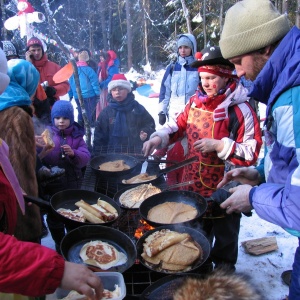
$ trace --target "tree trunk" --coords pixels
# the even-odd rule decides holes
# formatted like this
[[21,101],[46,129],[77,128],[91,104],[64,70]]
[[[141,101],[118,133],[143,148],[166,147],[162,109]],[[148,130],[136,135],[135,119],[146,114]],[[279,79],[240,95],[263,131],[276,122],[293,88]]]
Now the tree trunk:
[[[2,21],[2,24],[4,24],[5,20],[7,19],[5,10],[4,1],[2,0],[0,0],[1,9],[1,13],[2,19],[1,17]],[[3,39],[3,40],[7,40],[7,31],[4,26],[3,27],[1,31],[1,35]]]
[[192,29],[190,16],[189,9],[187,8],[185,0],[181,0],[181,2],[183,10],[187,25],[188,33],[192,34]]
[[204,0],[203,3],[203,33],[204,43],[204,47],[206,47],[207,43],[206,25],[206,0]]
[[220,8],[219,19],[220,29],[220,33],[222,32],[223,28],[223,18],[224,4],[224,0],[220,0]]
[[131,23],[130,6],[130,0],[126,0],[126,16],[127,34],[127,44],[128,58],[127,56],[128,64],[128,69],[129,71],[132,66],[132,56],[133,58],[132,49],[132,38]]
[[101,19],[101,29],[102,33],[103,45],[104,50],[109,50],[108,45],[107,32],[106,27],[106,23],[105,21],[108,13],[107,11],[106,2],[107,4],[106,0],[100,0],[100,6],[102,9],[102,13],[100,14],[99,15]]
[[143,6],[143,11],[144,29],[144,41],[145,57],[145,61],[147,65],[149,63],[149,59],[148,42],[148,18],[150,11],[150,5],[149,0],[143,0],[142,4]]
[[300,27],[300,0],[298,0],[297,3],[296,18],[296,25],[299,29]]
[[287,14],[288,12],[288,1],[287,0],[283,0],[282,3],[282,9],[283,13]]

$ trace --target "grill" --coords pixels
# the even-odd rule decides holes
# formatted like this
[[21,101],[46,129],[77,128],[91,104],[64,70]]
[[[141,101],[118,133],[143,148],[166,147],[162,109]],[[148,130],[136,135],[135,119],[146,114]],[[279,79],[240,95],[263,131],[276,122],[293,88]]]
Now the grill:
[[[135,264],[129,269],[123,273],[126,286],[127,294],[125,299],[129,300],[132,299],[140,299],[141,294],[146,288],[159,279],[167,275],[152,271],[145,267],[137,260]],[[109,178],[108,180],[96,176],[89,164],[86,169],[81,189],[96,191],[111,197],[120,189],[124,188],[124,185],[120,184],[120,180],[117,178]],[[128,210],[122,209],[121,217],[112,225],[112,227],[121,231],[128,235],[135,244],[137,240],[134,236],[136,229],[141,226],[139,212],[138,210]],[[197,270],[197,273],[205,273],[207,268],[202,267]],[[148,168],[157,168],[159,167],[157,163],[153,164],[149,163]],[[163,186],[165,181],[163,177],[162,180],[159,184]],[[141,162],[137,170],[141,169]],[[141,161],[145,159],[141,157]]]

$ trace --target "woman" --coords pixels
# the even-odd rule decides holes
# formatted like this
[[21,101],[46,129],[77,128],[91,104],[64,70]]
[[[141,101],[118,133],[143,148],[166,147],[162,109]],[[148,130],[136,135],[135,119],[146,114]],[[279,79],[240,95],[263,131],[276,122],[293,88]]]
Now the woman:
[[[198,91],[193,95],[182,113],[178,115],[177,120],[171,120],[160,130],[151,135],[149,142],[144,143],[143,151],[146,156],[155,149],[164,147],[186,136],[188,141],[188,151],[187,158],[197,155],[200,161],[184,167],[182,181],[194,180],[194,184],[184,188],[200,193],[204,197],[210,197],[223,177],[225,171],[236,166],[246,166],[253,165],[257,160],[262,142],[259,124],[257,117],[247,100],[247,91],[237,80],[233,74],[234,66],[222,57],[219,47],[208,47],[201,50],[200,59],[191,65],[197,67],[201,80]],[[203,219],[202,225],[208,237],[216,239],[211,254],[211,258],[216,267],[226,265],[234,271],[238,252],[238,237],[240,222],[240,214],[226,215],[211,203]]]

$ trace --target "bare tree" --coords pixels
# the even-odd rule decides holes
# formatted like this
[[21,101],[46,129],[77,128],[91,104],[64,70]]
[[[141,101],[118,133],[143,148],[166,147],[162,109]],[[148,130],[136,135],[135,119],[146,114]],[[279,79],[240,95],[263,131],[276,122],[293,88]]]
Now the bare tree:
[[300,27],[300,0],[298,0],[297,3],[296,18],[296,25],[299,29]]
[[224,0],[220,0],[220,8],[219,19],[220,29],[220,33],[222,32],[223,28],[223,16],[224,4]]
[[127,49],[128,53],[127,57],[128,67],[129,70],[132,66],[132,56],[133,58],[132,49],[132,39],[131,22],[130,5],[130,0],[126,0],[126,16],[127,34]]
[[181,2],[184,14],[186,21],[188,32],[188,33],[192,34],[192,28],[191,23],[190,14],[189,10],[186,5],[186,1],[185,0],[181,0]]
[[207,41],[206,25],[206,0],[204,0],[203,3],[203,33],[204,43],[204,47],[206,47]]
[[144,32],[144,40],[145,58],[146,64],[149,63],[149,59],[148,44],[148,19],[150,12],[150,4],[149,0],[144,0],[142,1],[143,11],[143,16],[144,24],[143,28]]
[[102,9],[102,13],[100,15],[99,13],[101,20],[101,25],[102,35],[103,43],[103,47],[107,52],[108,48],[108,42],[107,35],[106,22],[107,12],[108,14],[106,5],[107,1],[105,0],[100,0],[99,2]]

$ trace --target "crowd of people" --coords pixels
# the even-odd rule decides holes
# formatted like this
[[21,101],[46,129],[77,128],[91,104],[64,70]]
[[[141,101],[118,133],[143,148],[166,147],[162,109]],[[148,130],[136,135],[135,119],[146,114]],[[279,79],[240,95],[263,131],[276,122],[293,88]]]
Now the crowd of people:
[[[114,51],[100,52],[98,66],[93,59],[89,50],[85,48],[80,49],[76,58],[83,105],[80,101],[74,76],[62,83],[55,83],[53,76],[62,67],[48,60],[42,41],[35,36],[28,40],[24,59],[20,59],[18,51],[10,41],[2,41],[0,55],[0,159],[0,230],[1,240],[0,261],[20,261],[14,256],[25,255],[23,249],[36,253],[34,263],[12,264],[1,263],[0,292],[9,293],[18,293],[35,296],[51,292],[60,285],[65,288],[72,288],[94,299],[102,294],[102,288],[99,279],[85,267],[63,261],[60,255],[60,243],[65,233],[64,225],[48,211],[47,224],[56,246],[57,253],[40,245],[43,216],[34,204],[24,204],[23,194],[47,198],[57,192],[70,188],[80,189],[85,169],[91,157],[118,149],[126,149],[131,152],[179,161],[197,156],[198,160],[167,176],[167,184],[189,181],[193,183],[180,189],[194,191],[206,198],[218,199],[218,203],[209,200],[208,208],[200,222],[201,227],[211,244],[211,253],[206,263],[213,269],[234,272],[238,256],[238,242],[241,214],[248,214],[254,209],[261,218],[278,225],[299,239],[299,244],[295,254],[288,299],[300,299],[300,219],[298,215],[299,169],[298,101],[300,92],[299,65],[299,28],[291,28],[287,16],[280,14],[269,0],[241,0],[228,10],[218,46],[207,46],[197,53],[197,43],[194,36],[186,33],[178,36],[176,43],[177,59],[168,66],[162,80],[157,110],[160,126],[158,130],[151,114],[135,98],[130,81],[119,70],[120,62]],[[267,105],[267,116],[263,133],[265,140],[265,158],[256,164],[263,143],[262,132],[255,108],[252,104],[253,99]],[[84,139],[85,132],[83,116],[83,108],[91,126],[95,128],[92,151],[88,149]],[[41,134],[46,127],[51,132],[55,146],[51,147],[42,141]],[[219,191],[227,184],[231,182],[230,197]],[[78,119],[74,120],[73,97],[78,108]],[[48,182],[42,185],[39,176],[41,169]],[[193,283],[186,290],[201,286],[203,282]],[[14,274],[21,269],[23,275],[15,279]],[[2,268],[11,275],[4,279]],[[59,99],[68,93],[70,101]],[[35,273],[42,263],[44,272]],[[30,267],[32,276],[24,276]],[[213,296],[215,290],[211,289],[209,293]],[[40,279],[44,282],[37,288]]]

